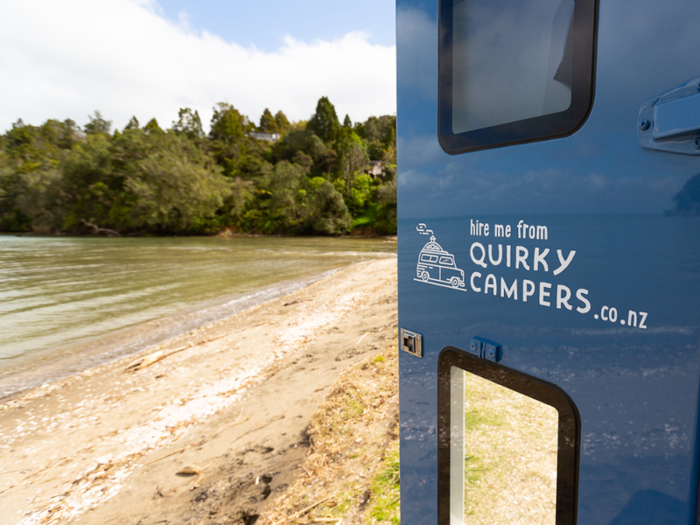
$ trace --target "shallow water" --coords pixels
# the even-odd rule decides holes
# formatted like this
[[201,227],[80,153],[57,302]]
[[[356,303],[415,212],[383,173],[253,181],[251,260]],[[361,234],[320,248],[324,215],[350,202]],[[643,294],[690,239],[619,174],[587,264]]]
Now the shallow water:
[[115,358],[178,335],[205,323],[226,317],[255,304],[289,292],[331,270],[364,260],[395,256],[396,243],[386,239],[328,238],[223,238],[199,237],[171,238],[77,238],[0,236],[0,397],[49,379]]

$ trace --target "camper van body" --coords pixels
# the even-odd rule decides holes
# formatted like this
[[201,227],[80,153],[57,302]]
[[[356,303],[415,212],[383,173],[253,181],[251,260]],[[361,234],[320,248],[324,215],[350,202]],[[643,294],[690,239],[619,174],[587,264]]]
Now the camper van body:
[[[464,458],[454,458],[456,424],[453,371],[464,369],[504,383],[557,408],[560,417],[556,524],[642,524],[689,525],[697,523],[700,453],[700,4],[695,0],[621,2],[616,0],[397,0],[397,94],[399,326],[403,337],[420,337],[420,347],[403,343],[400,355],[401,525],[461,525],[455,470],[464,467]],[[507,490],[492,497],[524,509],[529,505]],[[426,235],[433,235],[440,243],[428,249]],[[502,440],[495,426],[489,440]]]

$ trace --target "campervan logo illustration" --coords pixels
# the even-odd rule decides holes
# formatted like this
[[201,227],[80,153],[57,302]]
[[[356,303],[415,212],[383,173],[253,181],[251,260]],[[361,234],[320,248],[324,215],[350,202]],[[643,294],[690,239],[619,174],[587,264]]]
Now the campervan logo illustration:
[[455,262],[454,255],[446,251],[437,243],[433,231],[427,228],[424,223],[420,223],[416,228],[420,235],[429,235],[430,239],[420,252],[418,259],[415,280],[429,284],[451,288],[462,291],[466,291],[464,276],[464,271],[456,266]]

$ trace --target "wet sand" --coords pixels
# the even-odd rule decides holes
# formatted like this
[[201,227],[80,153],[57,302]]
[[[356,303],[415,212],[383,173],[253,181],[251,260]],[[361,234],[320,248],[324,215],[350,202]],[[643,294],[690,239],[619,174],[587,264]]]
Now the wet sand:
[[[280,493],[295,480],[295,470],[309,449],[306,431],[311,416],[336,378],[368,353],[386,347],[396,331],[396,262],[395,258],[354,265],[281,298],[270,301],[192,331],[167,343],[43,386],[0,405],[0,505],[5,523],[191,523],[189,508],[213,498],[216,491],[232,490],[232,496],[263,500]],[[260,494],[236,492],[236,480],[255,479],[253,486]],[[206,523],[245,523],[245,517],[213,515]]]

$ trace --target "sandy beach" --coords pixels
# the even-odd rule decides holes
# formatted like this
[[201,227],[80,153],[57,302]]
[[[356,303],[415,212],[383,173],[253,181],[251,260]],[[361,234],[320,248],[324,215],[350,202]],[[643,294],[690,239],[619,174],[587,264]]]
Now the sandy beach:
[[308,431],[310,420],[340,376],[367,357],[385,350],[395,337],[397,327],[395,258],[352,265],[294,292],[190,332],[160,346],[37,388],[0,405],[0,502],[4,524],[77,523],[164,523],[238,523],[250,525],[258,520],[298,480],[310,446]]

